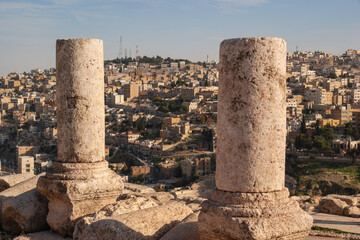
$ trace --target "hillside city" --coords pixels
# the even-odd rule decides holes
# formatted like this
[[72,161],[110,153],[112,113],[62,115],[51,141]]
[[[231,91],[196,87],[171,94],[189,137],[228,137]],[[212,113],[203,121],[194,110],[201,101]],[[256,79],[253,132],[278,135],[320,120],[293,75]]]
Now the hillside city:
[[[160,189],[168,189],[187,185],[203,176],[213,173],[215,169],[217,104],[219,71],[219,63],[209,61],[194,63],[187,60],[176,60],[158,56],[133,59],[117,59],[104,61],[105,71],[106,159],[113,170],[122,176],[124,181],[141,184],[151,184]],[[341,57],[319,51],[315,52],[296,51],[287,55],[287,156],[290,163],[294,160],[303,162],[328,161],[342,163],[355,164],[360,153],[360,50],[348,50]],[[34,172],[36,174],[49,171],[57,155],[56,100],[56,68],[43,70],[37,69],[22,73],[13,72],[0,78],[0,157],[2,174]],[[286,169],[291,183],[294,178],[299,179],[298,166],[289,165]],[[321,195],[320,189],[311,189]],[[301,192],[309,189],[296,189]],[[355,179],[346,179],[354,183]],[[356,176],[356,184],[360,184]]]

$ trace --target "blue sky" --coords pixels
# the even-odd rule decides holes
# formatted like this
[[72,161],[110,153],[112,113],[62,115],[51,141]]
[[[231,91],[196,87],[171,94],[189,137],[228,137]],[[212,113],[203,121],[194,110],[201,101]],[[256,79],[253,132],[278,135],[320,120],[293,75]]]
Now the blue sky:
[[123,48],[131,49],[134,57],[136,45],[139,45],[140,55],[185,58],[196,61],[204,61],[207,55],[214,60],[218,59],[218,48],[221,41],[228,38],[263,36],[274,36],[284,38],[287,42],[289,52],[294,51],[297,45],[302,50],[320,50],[339,55],[349,48],[360,49],[360,0],[31,0],[0,0],[0,77],[13,71],[22,72],[37,68],[47,68],[55,65],[55,43],[57,38],[98,38],[104,40],[104,51],[105,59],[112,59],[117,57],[119,53],[119,37],[123,36]]

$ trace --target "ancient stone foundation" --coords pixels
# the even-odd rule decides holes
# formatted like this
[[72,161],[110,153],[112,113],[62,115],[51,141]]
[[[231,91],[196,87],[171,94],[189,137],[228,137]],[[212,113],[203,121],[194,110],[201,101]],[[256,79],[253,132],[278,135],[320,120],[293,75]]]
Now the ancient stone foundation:
[[286,44],[284,40],[277,38],[261,37],[255,38],[232,39],[223,41],[220,47],[220,67],[219,94],[217,127],[218,131],[217,150],[216,187],[209,200],[203,203],[198,223],[201,239],[302,239],[307,236],[312,225],[312,218],[299,207],[298,203],[290,199],[288,190],[284,187],[285,169],[286,108],[286,85],[285,81],[286,61]]
[[54,162],[52,172],[39,179],[37,188],[49,201],[49,213],[47,217],[47,222],[53,230],[63,235],[72,235],[75,222],[78,218],[96,211],[108,204],[115,202],[123,187],[122,179],[109,169],[105,157],[105,127],[104,104],[104,85],[103,44],[101,40],[93,39],[68,39],[66,40],[57,40],[56,47],[56,59],[57,81],[56,89],[57,107],[58,147],[58,160]]

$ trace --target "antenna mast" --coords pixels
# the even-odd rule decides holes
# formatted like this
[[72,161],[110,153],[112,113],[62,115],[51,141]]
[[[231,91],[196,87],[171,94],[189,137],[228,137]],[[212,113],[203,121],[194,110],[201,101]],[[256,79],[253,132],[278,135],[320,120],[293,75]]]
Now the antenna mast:
[[140,58],[139,53],[139,48],[137,44],[136,47],[136,61],[139,61]]
[[120,40],[119,55],[119,59],[122,59],[123,58],[123,54],[122,41],[122,36],[120,36]]

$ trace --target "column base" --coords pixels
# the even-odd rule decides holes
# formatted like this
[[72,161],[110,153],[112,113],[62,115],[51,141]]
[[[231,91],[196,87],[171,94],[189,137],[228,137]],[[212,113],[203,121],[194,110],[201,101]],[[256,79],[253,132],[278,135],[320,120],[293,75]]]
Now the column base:
[[49,212],[47,216],[47,222],[52,230],[62,235],[72,236],[75,224],[78,218],[94,212],[111,203],[115,202],[122,192],[123,187],[123,183],[120,176],[116,175],[112,170],[108,169],[106,161],[95,163],[54,163],[53,168],[54,173],[47,173],[46,176],[40,178],[37,184],[37,190],[49,200]]
[[213,192],[210,199],[202,203],[202,209],[198,219],[199,232],[202,239],[210,240],[243,239],[264,240],[277,239],[288,240],[303,239],[308,235],[313,223],[312,217],[302,210],[297,202],[289,198],[289,193],[287,187],[280,191],[265,193],[247,193],[227,192],[216,189]]

